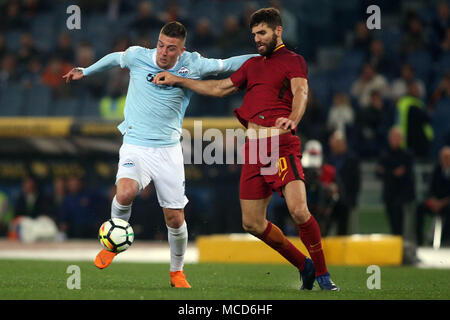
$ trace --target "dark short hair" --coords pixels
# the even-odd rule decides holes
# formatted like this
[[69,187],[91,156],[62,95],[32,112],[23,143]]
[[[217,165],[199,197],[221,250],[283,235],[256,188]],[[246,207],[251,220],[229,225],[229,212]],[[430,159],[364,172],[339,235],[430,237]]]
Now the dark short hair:
[[169,37],[174,38],[182,39],[182,40],[186,39],[187,33],[187,31],[183,24],[179,22],[174,21],[166,24],[162,27],[161,32],[163,34]]
[[277,26],[282,26],[282,21],[281,17],[280,12],[278,9],[274,8],[263,8],[256,11],[251,15],[249,24],[250,28],[252,28],[256,25],[260,24],[261,23],[266,23],[270,28],[274,30]]

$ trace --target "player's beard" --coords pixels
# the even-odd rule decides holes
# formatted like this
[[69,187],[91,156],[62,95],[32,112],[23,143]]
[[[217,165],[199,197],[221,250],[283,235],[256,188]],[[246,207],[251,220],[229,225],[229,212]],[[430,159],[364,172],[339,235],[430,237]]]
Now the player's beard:
[[257,46],[257,50],[260,55],[264,56],[268,56],[271,54],[272,54],[276,47],[277,43],[277,35],[274,33],[272,37],[272,40],[266,45],[265,43],[266,49],[262,51],[258,50],[258,43]]

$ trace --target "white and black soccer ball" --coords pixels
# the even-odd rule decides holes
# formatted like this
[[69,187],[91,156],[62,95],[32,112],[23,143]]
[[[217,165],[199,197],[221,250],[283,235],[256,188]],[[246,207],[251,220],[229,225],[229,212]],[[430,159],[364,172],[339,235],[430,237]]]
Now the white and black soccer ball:
[[113,218],[103,223],[99,230],[98,237],[100,243],[106,250],[117,253],[122,252],[126,250],[130,247],[134,240],[134,234],[133,230],[131,226],[127,221],[117,218]]

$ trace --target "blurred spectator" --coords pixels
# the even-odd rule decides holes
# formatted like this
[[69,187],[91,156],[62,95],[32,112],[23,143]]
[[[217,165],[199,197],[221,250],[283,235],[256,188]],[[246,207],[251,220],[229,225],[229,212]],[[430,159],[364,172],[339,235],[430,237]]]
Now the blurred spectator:
[[[295,49],[298,45],[298,22],[296,16],[289,10],[284,8],[281,0],[272,0],[269,2],[269,6],[274,7],[279,10],[281,15],[283,27],[283,42],[291,49]],[[248,23],[246,27],[248,28]]]
[[351,49],[356,50],[361,50],[365,52],[369,52],[371,41],[372,43],[373,37],[370,31],[367,27],[365,21],[360,21],[356,23],[355,27],[352,41],[351,45]]
[[395,112],[383,99],[378,91],[372,91],[369,107],[359,110],[356,121],[358,128],[357,132],[359,137],[358,150],[362,157],[377,157],[379,153],[385,146],[385,141],[386,143],[389,128],[394,124],[395,118]]
[[217,47],[222,50],[224,55],[231,55],[230,52],[236,51],[237,48],[248,47],[248,30],[240,27],[237,17],[233,15],[228,15],[225,19],[222,33],[219,36],[216,43]]
[[102,12],[102,13],[106,11],[107,5],[109,1],[110,0],[94,0],[96,1],[88,0],[78,0],[78,1],[77,5],[81,8],[83,12],[89,14]]
[[242,13],[239,17],[239,23],[242,29],[247,29],[249,28],[251,15],[257,10],[259,9],[259,5],[252,1],[248,1],[250,2],[247,2],[246,6]]
[[56,56],[57,56],[63,61],[67,63],[74,63],[75,53],[72,41],[70,34],[66,32],[63,32],[59,34],[58,39],[58,43],[56,47],[54,52]]
[[333,104],[328,114],[327,124],[328,130],[332,132],[336,131],[340,131],[345,133],[347,126],[353,126],[355,117],[353,109],[351,105],[350,99],[346,93],[337,93],[333,98]]
[[[214,215],[213,220],[218,222],[215,230],[210,230],[214,233],[238,233],[243,231],[239,197],[239,189],[234,187],[229,187],[237,184],[240,178],[240,165],[236,162],[234,163],[224,165],[220,164],[213,164],[208,166],[208,175],[213,178],[214,183],[213,196],[214,210],[212,210]],[[222,148],[224,157],[226,160],[227,155],[232,155],[233,159],[237,159],[237,162],[239,161],[238,150],[240,150],[239,143],[239,138],[230,138],[225,137],[222,141]]]
[[[336,181],[338,181],[339,195],[339,201],[341,202],[342,210],[347,210],[347,212],[340,212],[340,217],[350,217],[357,204],[361,181],[360,164],[360,160],[348,147],[346,138],[343,133],[339,131],[335,131],[329,138],[329,144],[330,150],[326,162],[334,167],[336,171]],[[348,225],[348,221],[344,221],[343,224]]]
[[36,14],[43,11],[48,9],[48,7],[45,1],[39,0],[23,0],[22,3],[22,10],[21,14],[26,21],[30,21],[29,20],[34,18]]
[[163,23],[164,24],[170,22],[177,21],[181,23],[189,30],[190,28],[190,22],[188,18],[188,17],[183,14],[182,15],[181,9],[178,3],[174,0],[170,0],[166,11],[162,12],[160,16]]
[[377,73],[376,69],[371,65],[371,64],[367,63],[363,65],[361,73],[359,78],[352,84],[351,89],[351,93],[354,97],[358,99],[359,106],[362,108],[368,107],[370,103],[372,91],[378,91],[383,98],[387,96],[389,88],[388,83],[386,79],[383,75]]
[[368,56],[368,60],[367,62],[373,66],[375,70],[384,75],[389,76],[393,74],[394,69],[392,56],[388,57],[385,51],[384,45],[382,41],[376,39],[371,42],[369,51]]
[[[109,95],[120,96],[126,94],[129,82],[129,70],[125,68],[112,68],[106,72],[108,72],[106,87],[106,94]],[[130,38],[124,36],[117,39],[113,47],[112,52],[121,52],[126,50],[130,45]],[[149,43],[143,43],[149,39],[143,36],[139,40],[143,42],[136,45],[149,48]]]
[[[98,98],[105,94],[105,81],[104,76],[100,73],[96,73],[87,77],[83,78],[83,81],[70,85],[76,89],[80,89],[84,90],[82,92],[88,93],[92,96]],[[76,66],[85,68],[95,63],[95,55],[94,50],[90,43],[86,42],[82,42],[76,50]]]
[[38,186],[36,180],[31,177],[25,177],[22,181],[22,189],[17,199],[16,199],[14,208],[15,216],[26,216],[31,218],[35,218],[41,215],[49,215],[49,211],[48,200]]
[[1,32],[0,34],[0,61],[2,60],[4,56],[8,53],[8,47],[7,49],[5,38],[3,34]]
[[151,1],[141,1],[138,6],[137,11],[137,18],[130,24],[130,28],[135,32],[137,36],[147,34],[152,30],[158,29],[158,30],[162,27],[164,23],[153,13],[153,7]]
[[306,109],[298,128],[300,134],[308,139],[316,139],[321,140],[326,133],[326,128],[323,123],[326,123],[326,114],[324,109],[312,90],[308,90],[308,96]]
[[417,213],[416,229],[417,243],[418,247],[424,244],[423,234],[424,224],[424,218],[426,214],[437,215],[441,215],[443,220],[442,241],[444,243],[450,240],[450,146],[444,146],[440,151],[438,163],[435,165],[429,187],[429,193],[425,201],[418,205],[416,215]]
[[135,42],[135,45],[147,48],[154,48],[155,46],[153,43],[152,39],[146,35],[142,35],[138,37]]
[[159,206],[157,199],[157,197],[152,184],[150,184],[145,188],[143,189],[133,202],[132,214],[129,222],[132,224],[135,235],[141,239],[162,240],[166,238],[167,229],[162,210]]
[[409,64],[406,63],[402,65],[400,78],[395,79],[392,83],[390,93],[392,100],[396,101],[403,96],[407,95],[408,91],[408,87],[410,83],[415,82],[417,83],[419,91],[419,98],[424,99],[426,95],[426,91],[424,83],[420,79],[416,78],[414,72],[413,67]]
[[68,63],[63,62],[59,57],[55,56],[50,58],[42,74],[42,83],[48,86],[52,89],[54,94],[57,98],[69,96],[71,91],[67,85],[66,87],[64,81],[63,76],[72,69],[72,65]]
[[436,15],[431,24],[433,33],[437,36],[438,41],[440,42],[445,38],[448,28],[450,28],[450,12],[447,1],[440,1],[436,6]]
[[102,98],[99,103],[100,115],[103,119],[112,120],[120,120],[124,118],[123,112],[125,107],[126,96],[126,92],[121,91],[124,90],[123,87],[118,86],[118,87],[114,89],[110,94]]
[[27,68],[21,77],[21,81],[24,88],[30,88],[34,86],[42,83],[42,77],[41,79],[42,69],[42,64],[39,58],[40,57],[32,57],[28,63]]
[[26,66],[30,60],[34,57],[39,56],[39,51],[34,44],[34,41],[31,33],[30,32],[26,32],[21,34],[20,39],[20,46],[17,54],[19,66]]
[[102,210],[96,205],[104,203],[103,201],[99,201],[97,195],[85,188],[80,177],[74,176],[68,178],[67,183],[67,193],[64,198],[59,216],[60,227],[60,231],[65,233],[68,238],[95,238],[97,234],[99,226],[102,221],[98,214]]
[[321,228],[321,232],[322,236],[326,236],[330,233],[332,225],[337,224],[337,234],[342,235],[347,235],[348,210],[340,199],[339,194],[339,188],[336,179],[336,169],[330,164],[324,163],[323,159],[322,144],[317,140],[309,140],[305,145],[302,160],[302,166],[304,167],[307,192],[308,207],[318,221]]
[[445,34],[441,43],[440,54],[447,53],[450,51],[450,27],[449,27],[445,30]]
[[211,27],[209,18],[200,18],[197,22],[194,35],[191,38],[191,43],[192,51],[197,51],[203,55],[206,56],[207,49],[212,47],[215,41],[215,37],[213,33]]
[[424,157],[428,156],[429,149],[434,136],[432,128],[430,124],[430,118],[426,112],[424,102],[419,98],[420,92],[419,85],[415,82],[411,82],[408,87],[408,94],[397,101],[397,122],[399,125],[405,138],[403,147],[411,150],[415,156]]
[[[113,46],[112,51],[115,52],[125,51],[131,44],[131,42],[128,36],[119,36],[115,41]],[[144,36],[140,39],[146,38],[146,36]]]
[[4,192],[0,190],[0,237],[2,237],[6,235],[8,230],[8,226],[14,217],[13,205],[9,199],[8,195]]
[[20,5],[18,1],[10,1],[6,6],[6,11],[0,14],[0,29],[5,31],[20,30],[26,30],[29,26],[28,22],[22,14],[21,11]]
[[450,98],[450,72],[447,72],[442,78],[437,87],[433,92],[433,93],[430,99],[429,105],[429,109],[433,110],[438,102],[441,100]]
[[107,9],[106,10],[108,18],[109,21],[113,22],[117,21],[120,15],[126,13],[127,13],[133,10],[133,4],[130,3],[130,1],[124,0],[110,0],[107,5]]
[[409,151],[402,149],[403,138],[401,129],[394,127],[389,132],[389,147],[383,153],[378,161],[377,172],[377,176],[381,178],[383,183],[383,188],[382,195],[390,225],[392,234],[399,235],[403,235],[403,229],[406,210],[406,206],[414,201],[415,197],[415,183],[413,167],[414,162],[412,154]]
[[49,214],[54,220],[54,221],[58,222],[59,216],[63,203],[64,199],[66,195],[66,180],[62,177],[56,177],[53,179],[51,192],[49,196],[49,208],[50,206]]
[[19,80],[19,73],[17,69],[17,61],[14,55],[9,53],[5,55],[1,61],[0,70],[0,88],[3,87],[10,82],[14,82]]
[[423,23],[419,17],[415,13],[411,13],[407,15],[406,29],[403,36],[400,46],[400,51],[403,56],[408,56],[409,53],[413,52],[427,49],[429,44],[426,35],[424,31]]

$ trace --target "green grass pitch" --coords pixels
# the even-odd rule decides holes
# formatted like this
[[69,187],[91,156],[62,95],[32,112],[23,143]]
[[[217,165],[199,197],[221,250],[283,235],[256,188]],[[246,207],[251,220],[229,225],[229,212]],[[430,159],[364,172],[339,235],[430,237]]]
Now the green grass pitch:
[[[341,292],[324,292],[318,289],[316,283],[313,291],[299,291],[300,284],[298,272],[290,265],[264,264],[221,264],[211,263],[187,264],[184,269],[193,289],[174,289],[169,286],[169,264],[128,263],[114,263],[105,270],[96,269],[92,262],[66,261],[8,260],[0,260],[0,299],[53,299],[60,300],[64,299],[101,300],[107,299],[158,300],[302,300],[355,299],[360,300],[389,299],[419,299],[423,300],[434,299],[450,299],[450,270],[434,269],[420,269],[412,267],[381,267],[381,289],[367,289],[367,280],[370,275],[365,267],[328,267],[333,279],[341,288]],[[77,265],[80,269],[80,289],[67,289],[67,279],[73,275],[66,271],[70,265]]]

